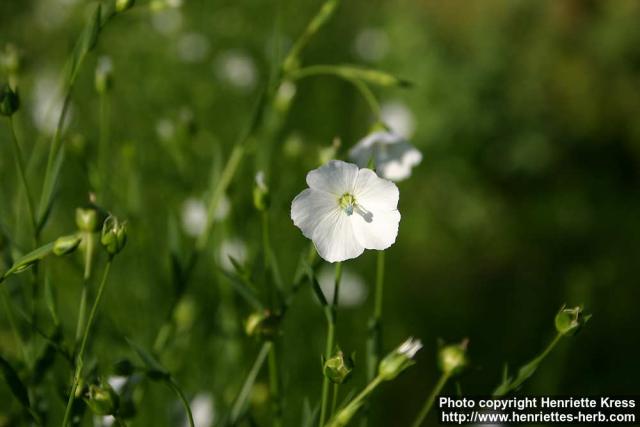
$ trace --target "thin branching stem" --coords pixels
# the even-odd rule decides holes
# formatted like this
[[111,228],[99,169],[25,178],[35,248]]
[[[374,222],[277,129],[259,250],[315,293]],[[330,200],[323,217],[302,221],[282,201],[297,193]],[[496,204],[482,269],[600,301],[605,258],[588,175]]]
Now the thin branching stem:
[[412,425],[412,427],[418,427],[422,424],[432,407],[436,398],[440,393],[450,377],[450,373],[443,373],[435,386],[432,391],[429,395],[418,415]]
[[112,256],[107,261],[94,303],[89,314],[88,320],[84,331],[78,353],[76,357],[76,365],[69,396],[62,425],[62,427],[67,427],[72,408],[83,367],[83,358],[91,327],[94,321],[104,290],[112,263]]
[[167,385],[177,394],[182,403],[186,413],[190,427],[195,427],[195,425],[191,409],[189,403],[181,389],[176,382],[172,377],[171,377],[166,380]]
[[[330,313],[327,317],[328,324],[327,327],[327,335],[325,353],[325,360],[328,360],[333,354],[335,343],[335,337],[337,318],[337,308],[339,301],[339,293],[342,274],[342,263],[337,261],[335,269],[334,294],[332,303],[330,307]],[[330,381],[328,377],[324,374],[323,381],[321,399],[320,421],[319,425],[324,426],[325,421],[327,418],[327,414],[329,402]]]
[[273,344],[269,341],[266,341],[262,346],[254,363],[233,405],[230,416],[231,424],[234,425],[238,420],[245,406],[250,394],[251,390],[259,372],[262,367]]

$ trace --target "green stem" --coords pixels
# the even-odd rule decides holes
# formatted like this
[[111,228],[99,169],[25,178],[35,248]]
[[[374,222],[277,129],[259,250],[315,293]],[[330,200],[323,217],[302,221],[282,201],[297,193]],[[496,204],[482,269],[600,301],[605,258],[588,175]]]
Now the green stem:
[[182,403],[188,418],[189,426],[191,427],[195,427],[192,412],[188,401],[180,388],[173,378],[170,378],[165,381],[173,391],[177,394],[180,399]]
[[99,143],[98,164],[99,186],[101,194],[102,202],[105,203],[107,190],[108,174],[109,161],[108,163],[109,123],[109,98],[105,90],[100,95],[100,136]]
[[[337,308],[339,301],[339,292],[342,273],[342,262],[337,262],[335,269],[335,280],[333,300],[327,320],[328,321],[327,330],[327,336],[325,352],[325,360],[328,360],[332,356],[334,348],[335,334],[337,318]],[[324,374],[323,379],[321,403],[320,421],[319,426],[324,426],[327,415],[328,404],[329,399],[330,381],[328,377]]]
[[273,417],[273,426],[280,427],[283,425],[282,414],[282,404],[280,390],[280,381],[277,358],[275,343],[272,343],[269,354],[269,373],[271,397]]
[[83,357],[90,330],[95,318],[104,290],[112,262],[112,256],[108,260],[104,270],[102,279],[100,283],[96,297],[90,312],[87,324],[84,330],[80,347],[76,359],[76,365],[71,388],[64,416],[62,427],[67,427],[72,408],[83,367]]
[[381,108],[375,96],[369,87],[365,83],[358,79],[344,76],[332,66],[320,65],[316,65],[303,68],[293,74],[291,78],[298,80],[309,77],[320,76],[331,76],[339,78],[353,85],[357,89],[375,117],[379,121],[381,121]]
[[13,119],[10,115],[9,118],[9,125],[11,132],[14,154],[19,175],[27,201],[28,209],[33,230],[34,236],[36,235],[37,229],[37,222],[31,193],[26,176],[25,170],[25,166],[21,149],[15,130]]
[[419,427],[423,422],[432,407],[437,396],[441,391],[447,382],[451,374],[443,373],[440,378],[436,385],[428,397],[423,406],[417,417],[411,427]]
[[270,350],[272,343],[268,341],[263,344],[257,357],[234,403],[231,411],[230,420],[232,425],[236,424],[242,411],[243,410],[257,376]]
[[376,276],[375,285],[374,306],[373,315],[370,322],[368,349],[368,362],[367,371],[369,380],[375,377],[378,364],[381,356],[382,344],[382,322],[383,300],[385,265],[385,251],[378,251],[376,262]]
[[85,252],[83,281],[79,307],[76,331],[76,343],[80,342],[86,319],[86,308],[88,293],[89,281],[91,274],[91,269],[93,257],[94,238],[92,233],[87,232],[83,239],[85,242]]
[[[340,426],[344,426],[358,410],[363,405],[366,398],[384,381],[381,376],[376,376],[368,385],[339,412],[334,417],[327,425],[329,427]],[[346,418],[346,421],[341,419],[342,417]]]
[[340,384],[336,383],[334,383],[333,388],[333,394],[332,401],[331,410],[329,415],[330,417],[334,415],[337,407],[338,398],[339,394],[339,390]]

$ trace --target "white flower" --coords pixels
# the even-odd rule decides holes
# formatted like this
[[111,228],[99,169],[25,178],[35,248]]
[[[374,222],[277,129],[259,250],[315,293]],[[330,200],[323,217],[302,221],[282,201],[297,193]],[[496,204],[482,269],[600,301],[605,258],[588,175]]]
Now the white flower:
[[415,119],[410,109],[403,103],[399,101],[392,101],[382,104],[380,113],[382,121],[394,132],[406,138],[410,138],[413,136],[415,129]]
[[388,53],[389,47],[389,38],[386,32],[383,30],[375,28],[368,28],[361,31],[357,36],[355,40],[354,47],[355,52],[363,59],[372,62],[381,60]]
[[414,339],[413,337],[409,337],[406,341],[401,344],[397,349],[396,352],[405,356],[412,359],[419,350],[423,347],[422,342],[418,339]]
[[256,85],[257,75],[256,67],[252,58],[248,54],[243,51],[237,50],[229,50],[218,57],[215,65],[217,73],[220,79],[241,90],[248,91]]
[[[342,274],[339,292],[339,306],[344,307],[355,307],[363,303],[367,296],[367,288],[365,282],[361,276],[344,267]],[[330,267],[326,265],[319,270],[317,277],[319,284],[327,301],[332,301],[334,296],[335,286],[335,271]]]
[[[33,121],[37,129],[44,134],[51,135],[55,132],[61,112],[63,107],[64,99],[54,74],[50,71],[46,71],[37,76],[32,91],[33,95],[31,112]],[[67,127],[73,114],[72,107],[69,105],[63,127],[63,131]]]
[[[213,423],[215,419],[214,403],[211,394],[207,393],[199,393],[191,400],[190,405],[193,417],[195,427],[210,427]],[[189,425],[188,420],[184,419],[183,426],[188,427]]]
[[218,254],[218,263],[225,271],[234,271],[235,269],[230,259],[231,257],[240,264],[244,264],[247,259],[248,251],[246,245],[243,241],[236,238],[231,238],[223,241],[220,246]]
[[408,178],[411,174],[412,168],[420,163],[422,159],[422,154],[404,138],[396,133],[385,131],[378,131],[370,134],[361,140],[350,150],[349,155],[351,159],[361,167],[366,166],[373,157],[378,174],[383,178],[395,181],[399,181]]
[[298,194],[292,202],[291,215],[294,224],[301,229],[304,235],[312,240],[320,256],[330,262],[342,261],[358,257],[366,249],[384,250],[396,241],[400,216],[397,206],[399,195],[398,187],[391,182],[380,178],[370,169],[359,169],[356,165],[340,161],[332,160],[325,165],[308,173],[306,179],[309,188]]
[[[186,234],[192,237],[198,237],[205,231],[207,222],[207,209],[203,201],[195,198],[189,198],[183,203],[182,210],[182,227]],[[230,210],[230,203],[227,196],[223,195],[218,204],[214,217],[214,221],[222,221],[227,217]]]

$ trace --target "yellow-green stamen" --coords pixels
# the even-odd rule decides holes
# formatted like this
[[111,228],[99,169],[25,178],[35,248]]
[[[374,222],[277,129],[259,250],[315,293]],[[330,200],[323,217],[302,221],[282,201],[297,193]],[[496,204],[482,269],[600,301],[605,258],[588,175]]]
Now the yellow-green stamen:
[[348,215],[352,215],[355,207],[356,203],[355,197],[351,194],[347,193],[345,193],[338,200],[340,208],[345,211]]

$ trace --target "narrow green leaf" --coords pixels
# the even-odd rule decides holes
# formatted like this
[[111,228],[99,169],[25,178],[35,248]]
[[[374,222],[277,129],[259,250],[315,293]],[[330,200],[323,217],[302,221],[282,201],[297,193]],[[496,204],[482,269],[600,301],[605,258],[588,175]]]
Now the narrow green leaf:
[[37,227],[39,232],[43,228],[45,223],[46,223],[51,210],[56,184],[63,164],[64,163],[65,151],[64,144],[60,148],[55,160],[49,179],[45,179],[37,215]]
[[[227,271],[219,266],[219,270],[229,279],[232,286],[238,293],[241,296],[253,307],[258,310],[264,309],[264,307],[257,296],[252,286],[250,279],[244,276]],[[234,264],[234,260],[230,257],[230,258]]]
[[0,357],[0,369],[2,369],[3,374],[4,378],[12,393],[21,404],[23,406],[28,409],[30,409],[30,404],[27,389],[23,383],[20,379],[17,373],[13,368],[4,358]]
[[8,271],[4,273],[3,278],[5,278],[12,274],[20,273],[35,263],[39,261],[47,256],[52,252],[54,244],[53,242],[50,242],[21,257],[15,261],[13,265]]
[[72,86],[81,65],[87,53],[91,51],[94,48],[97,41],[101,26],[101,13],[102,7],[100,3],[90,17],[76,45],[72,54],[68,71],[67,81],[66,82],[68,87]]
[[386,72],[352,65],[316,65],[303,68],[293,73],[293,77],[297,79],[318,75],[333,75],[348,80],[358,80],[372,85],[384,87],[409,87],[413,84],[407,80],[398,77]]
[[47,271],[45,274],[44,287],[44,294],[45,302],[53,321],[55,326],[59,325],[59,318],[57,312],[57,306],[56,302],[53,288],[51,284],[50,276]]
[[304,262],[303,266],[311,283],[312,289],[318,300],[323,307],[328,307],[328,303],[324,294],[316,278],[313,270],[308,263]]

